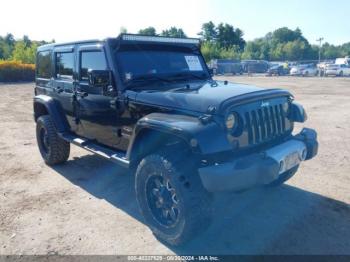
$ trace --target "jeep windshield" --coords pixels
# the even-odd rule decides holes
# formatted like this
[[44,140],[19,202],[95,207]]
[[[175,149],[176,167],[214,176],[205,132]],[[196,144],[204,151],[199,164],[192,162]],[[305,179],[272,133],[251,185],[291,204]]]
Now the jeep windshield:
[[207,80],[211,78],[207,70],[206,64],[201,56],[191,51],[179,51],[157,50],[128,50],[126,51],[119,51],[117,54],[117,59],[123,82],[129,88],[148,86],[150,85],[154,87],[157,83],[157,89],[167,88],[165,85],[158,85],[160,83],[169,83],[188,80]]

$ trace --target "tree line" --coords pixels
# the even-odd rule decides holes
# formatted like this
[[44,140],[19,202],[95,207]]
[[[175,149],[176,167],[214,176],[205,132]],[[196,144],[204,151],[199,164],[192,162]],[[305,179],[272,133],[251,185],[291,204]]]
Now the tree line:
[[50,42],[42,41],[36,41],[30,40],[28,36],[24,35],[21,39],[16,40],[12,34],[8,33],[5,37],[0,36],[0,60],[11,60],[18,61],[25,64],[35,64],[36,51],[37,47],[44,44],[48,44]]
[[[319,46],[310,44],[304,36],[299,28],[293,30],[286,27],[279,28],[272,32],[268,33],[263,37],[250,41],[244,40],[244,32],[240,28],[236,28],[232,25],[225,23],[220,23],[216,25],[211,21],[203,24],[201,30],[198,35],[202,40],[202,52],[207,62],[214,58],[230,59],[249,59],[275,61],[317,60],[319,53]],[[30,40],[28,36],[16,40],[10,33],[0,38],[0,60],[15,60],[24,63],[34,63],[36,48],[43,44],[49,43],[45,41],[36,41]],[[321,59],[333,59],[350,55],[350,42],[339,45],[333,45],[326,42],[321,49]],[[158,33],[154,27],[150,26],[139,30],[139,34],[151,36],[162,36],[186,38],[187,35],[182,28],[171,27]],[[127,28],[122,28],[121,32],[127,32]]]
[[[298,27],[294,30],[284,27],[279,28],[272,32],[267,33],[264,37],[258,38],[252,41],[245,41],[243,31],[239,28],[235,28],[233,25],[221,23],[216,25],[212,21],[203,24],[201,30],[198,34],[202,40],[202,53],[207,61],[217,58],[228,59],[252,59],[257,60],[280,61],[318,60],[319,54],[319,46],[310,44],[308,40],[303,36],[302,32]],[[321,59],[334,59],[338,57],[350,56],[350,42],[336,46],[326,42],[321,48]],[[159,35],[154,27],[148,27],[139,31],[140,34],[155,36],[157,35],[179,37],[186,37],[184,31],[180,28],[173,27],[169,30],[162,31]]]

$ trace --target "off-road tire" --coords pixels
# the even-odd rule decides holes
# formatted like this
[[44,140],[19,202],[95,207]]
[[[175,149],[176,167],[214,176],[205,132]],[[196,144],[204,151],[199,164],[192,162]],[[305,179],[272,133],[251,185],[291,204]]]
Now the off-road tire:
[[[64,140],[58,136],[54,125],[49,115],[44,115],[37,118],[36,133],[37,141],[40,152],[46,164],[53,165],[63,163],[69,158],[70,150],[70,143]],[[42,132],[46,132],[48,145],[45,145],[42,136]]]
[[270,187],[276,187],[281,185],[284,184],[284,183],[295,175],[299,167],[299,164],[291,169],[285,172],[280,175],[279,176],[276,180],[269,184],[267,185]]
[[[179,152],[171,152],[162,151],[146,156],[139,164],[136,171],[135,186],[136,195],[140,210],[146,222],[151,229],[153,233],[159,240],[171,245],[178,246],[188,241],[204,230],[210,225],[211,219],[211,196],[203,187],[198,174],[195,169],[191,161]],[[175,190],[179,208],[178,217],[177,222],[170,226],[166,226],[160,223],[157,219],[152,210],[151,205],[148,200],[147,187],[148,182],[154,174],[149,172],[151,167],[159,170],[163,177],[169,181]]]

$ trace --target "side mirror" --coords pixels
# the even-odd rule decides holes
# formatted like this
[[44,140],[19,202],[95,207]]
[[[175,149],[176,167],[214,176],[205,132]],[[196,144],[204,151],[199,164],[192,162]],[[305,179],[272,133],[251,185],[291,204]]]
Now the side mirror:
[[88,72],[88,82],[91,87],[107,87],[111,82],[111,72],[108,70],[93,70],[89,69]]

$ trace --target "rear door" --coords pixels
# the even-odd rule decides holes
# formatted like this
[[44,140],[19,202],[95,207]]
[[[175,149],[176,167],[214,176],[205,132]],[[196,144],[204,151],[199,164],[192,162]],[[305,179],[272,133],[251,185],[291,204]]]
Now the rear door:
[[52,50],[43,50],[45,51],[41,51],[37,52],[36,59],[36,82],[35,95],[45,94],[49,96],[52,96],[53,88],[52,84],[53,80],[53,54]]
[[74,44],[69,46],[62,46],[54,48],[54,74],[52,84],[53,92],[52,96],[56,98],[60,103],[64,111],[72,131],[76,131],[77,125],[75,118],[75,112],[73,104],[74,99],[74,78],[75,76],[74,71],[76,60],[75,62]]

